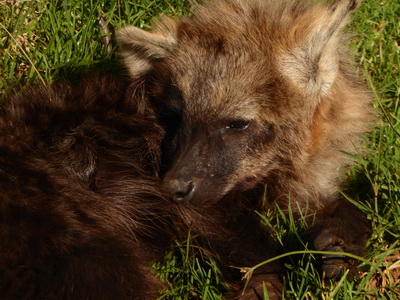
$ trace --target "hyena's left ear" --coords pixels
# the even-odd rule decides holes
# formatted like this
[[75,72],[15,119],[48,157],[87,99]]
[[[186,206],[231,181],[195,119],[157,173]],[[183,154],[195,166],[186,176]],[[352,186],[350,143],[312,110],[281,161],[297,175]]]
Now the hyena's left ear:
[[117,35],[117,40],[119,44],[122,57],[125,65],[128,69],[131,76],[135,79],[139,78],[144,75],[153,68],[156,62],[165,58],[168,54],[172,52],[176,43],[176,33],[177,23],[169,18],[164,18],[160,24],[151,32],[150,32],[131,26],[120,29]]
[[343,40],[340,34],[341,29],[347,24],[347,15],[358,6],[360,0],[336,0],[331,4],[326,4],[313,5],[305,11],[301,12],[293,22],[282,47],[279,65],[283,73],[287,77],[301,90],[310,95],[322,96],[327,94],[336,78],[339,68],[339,49]]

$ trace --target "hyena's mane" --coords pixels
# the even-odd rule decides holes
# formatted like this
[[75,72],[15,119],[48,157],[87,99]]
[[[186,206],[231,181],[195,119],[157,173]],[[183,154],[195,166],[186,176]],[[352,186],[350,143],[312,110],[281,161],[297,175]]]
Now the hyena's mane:
[[139,105],[141,101],[125,80],[99,75],[73,84],[57,83],[47,86],[34,86],[9,98],[0,108],[0,233],[2,240],[0,247],[0,299],[113,299],[155,299],[163,287],[150,268],[151,262],[162,254],[170,238],[168,204],[160,190],[156,172],[159,162],[159,150],[163,132]]

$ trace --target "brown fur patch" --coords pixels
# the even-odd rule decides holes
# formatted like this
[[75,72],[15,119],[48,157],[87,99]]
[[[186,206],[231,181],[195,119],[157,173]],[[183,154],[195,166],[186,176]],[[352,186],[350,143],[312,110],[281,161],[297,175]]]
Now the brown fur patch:
[[12,98],[0,108],[0,237],[0,299],[155,299],[163,286],[151,271],[149,264],[160,255],[169,241],[168,225],[169,221],[168,204],[159,190],[156,175],[162,131],[138,107],[139,100],[122,80],[105,77],[96,77],[75,85],[62,84],[34,87]]

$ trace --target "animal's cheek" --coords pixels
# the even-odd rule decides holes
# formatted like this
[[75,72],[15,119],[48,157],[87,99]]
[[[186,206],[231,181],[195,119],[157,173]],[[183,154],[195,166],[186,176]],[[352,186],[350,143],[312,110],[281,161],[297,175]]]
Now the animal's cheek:
[[228,193],[232,191],[246,191],[262,183],[269,174],[276,166],[279,161],[278,157],[280,153],[279,144],[279,135],[276,134],[276,131],[270,125],[267,130],[261,130],[254,132],[246,139],[236,141],[236,145],[232,146],[232,151],[229,156],[232,161],[235,161],[235,167],[231,171],[227,180],[230,184],[226,188],[225,193]]
[[[202,202],[217,202],[230,193],[236,190],[237,186],[242,185],[243,178],[248,177],[242,172],[247,172],[247,170],[242,169],[241,164],[247,158],[246,145],[242,144],[240,147],[240,151],[233,151],[233,149],[223,149],[226,151],[217,151],[209,153],[205,158],[200,155],[198,159],[202,162],[197,168],[192,170],[192,179],[195,186],[191,202],[194,204]],[[254,185],[252,178],[248,184],[249,187],[253,187]]]
[[226,194],[234,191],[237,192],[243,192],[251,189],[263,182],[264,179],[266,178],[273,167],[273,160],[268,158],[268,153],[262,153],[252,152],[248,151],[250,152],[244,157],[236,162],[235,168],[229,175],[227,179],[230,185],[226,185],[224,193]]
[[[164,188],[176,202],[183,203],[215,202],[219,200],[227,194],[238,189],[246,189],[255,186],[261,178],[259,170],[261,165],[264,164],[263,157],[259,157],[261,152],[258,148],[265,143],[258,143],[260,139],[264,141],[262,133],[253,131],[236,131],[238,130],[222,134],[214,132],[208,135],[195,136],[189,138],[184,142],[181,141],[176,144],[181,145],[173,154],[172,158],[168,163],[164,174],[163,183]],[[256,164],[252,163],[256,157]]]

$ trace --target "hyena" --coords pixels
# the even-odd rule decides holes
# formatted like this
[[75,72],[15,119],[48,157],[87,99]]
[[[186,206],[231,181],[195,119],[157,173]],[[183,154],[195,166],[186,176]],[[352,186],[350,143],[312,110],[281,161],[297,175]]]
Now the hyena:
[[135,95],[134,90],[130,90],[124,80],[95,75],[95,78],[72,84],[61,83],[50,86],[33,87],[3,103],[0,111],[0,299],[14,300],[55,299],[71,300],[82,299],[155,299],[163,287],[151,270],[150,263],[162,254],[170,239],[167,229],[169,224],[168,203],[160,191],[156,175],[162,131],[144,111]]
[[[296,216],[316,214],[315,226],[311,235],[315,249],[362,253],[368,229],[364,217],[351,205],[338,196],[345,167],[353,162],[348,153],[356,153],[360,147],[362,134],[369,130],[372,117],[370,97],[354,67],[346,46],[348,38],[342,31],[347,22],[349,13],[358,5],[357,0],[338,0],[327,3],[310,3],[305,1],[273,0],[213,0],[197,7],[192,16],[178,21],[164,17],[151,33],[129,26],[119,32],[118,38],[123,58],[133,81],[141,86],[166,133],[163,143],[161,174],[163,188],[176,203],[185,224],[202,237],[202,246],[208,246],[226,266],[250,266],[274,255],[275,250],[267,231],[259,223],[254,210],[265,212],[277,203],[284,211],[290,210]],[[272,295],[278,297],[282,288],[278,274],[281,269],[279,265],[269,265],[256,271],[243,297],[255,298],[262,293],[262,283],[265,282]],[[326,260],[323,269],[328,277],[335,277],[343,273],[344,259],[341,264],[333,265]],[[227,268],[227,278],[233,283],[240,280],[239,271]]]

